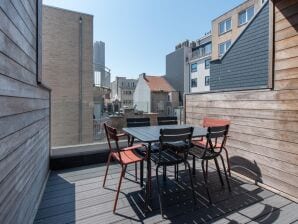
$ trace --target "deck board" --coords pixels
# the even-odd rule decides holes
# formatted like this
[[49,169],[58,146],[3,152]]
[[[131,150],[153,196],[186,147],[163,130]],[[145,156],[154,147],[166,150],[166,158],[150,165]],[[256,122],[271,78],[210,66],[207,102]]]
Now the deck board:
[[65,223],[178,223],[270,223],[274,222],[279,223],[289,223],[298,220],[298,214],[292,211],[297,209],[298,205],[291,201],[239,178],[231,178],[232,193],[225,188],[221,187],[217,174],[211,167],[209,171],[209,181],[210,190],[214,204],[211,207],[208,203],[200,169],[197,169],[197,173],[194,179],[197,199],[197,205],[193,207],[191,192],[189,186],[189,179],[185,171],[181,170],[179,174],[180,178],[178,182],[173,180],[173,170],[169,167],[167,175],[167,181],[163,183],[163,194],[164,212],[168,219],[162,219],[159,212],[155,176],[153,176],[153,192],[151,202],[151,211],[145,213],[144,206],[144,191],[134,179],[134,166],[129,166],[127,170],[126,178],[124,179],[119,197],[117,213],[113,215],[112,211],[115,195],[115,190],[119,180],[120,166],[116,164],[112,165],[109,171],[106,188],[101,187],[105,170],[105,164],[96,165],[81,167],[58,171],[53,171],[50,176],[38,211],[34,223],[52,223],[56,224]]

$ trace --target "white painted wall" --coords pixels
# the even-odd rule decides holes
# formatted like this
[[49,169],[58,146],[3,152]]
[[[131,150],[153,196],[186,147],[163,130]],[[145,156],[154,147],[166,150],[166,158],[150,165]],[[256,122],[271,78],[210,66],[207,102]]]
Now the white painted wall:
[[[191,87],[191,92],[201,92],[210,91],[210,84],[209,86],[205,86],[205,78],[206,76],[210,76],[210,69],[205,69],[205,60],[210,59],[210,56],[206,57],[191,61],[190,64],[197,63],[197,72],[193,72],[190,74],[190,78],[193,79],[193,78],[197,78],[197,87]],[[190,81],[190,86],[191,84],[191,79]]]
[[140,111],[151,113],[151,94],[150,89],[145,80],[144,80],[142,75],[140,75],[136,87],[133,97],[133,104],[136,105],[136,109]]

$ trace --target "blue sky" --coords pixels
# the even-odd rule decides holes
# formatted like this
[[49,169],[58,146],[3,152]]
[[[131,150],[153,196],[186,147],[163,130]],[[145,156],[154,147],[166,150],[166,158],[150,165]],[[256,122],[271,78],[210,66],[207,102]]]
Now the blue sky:
[[94,15],[94,40],[101,40],[105,42],[106,46],[106,65],[111,69],[112,79],[116,76],[138,77],[139,74],[144,72],[148,74],[159,75],[165,74],[165,56],[169,53],[173,51],[176,44],[186,39],[193,40],[197,39],[203,35],[211,29],[211,21],[215,18],[232,8],[243,2],[243,0],[43,0],[44,4],[86,13]]

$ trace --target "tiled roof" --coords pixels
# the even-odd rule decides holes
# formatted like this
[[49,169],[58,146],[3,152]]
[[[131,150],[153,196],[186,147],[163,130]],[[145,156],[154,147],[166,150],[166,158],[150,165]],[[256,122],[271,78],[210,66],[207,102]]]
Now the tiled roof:
[[174,89],[163,76],[150,76],[146,75],[144,78],[144,79],[147,83],[149,87],[152,92],[160,91],[169,92],[175,91]]

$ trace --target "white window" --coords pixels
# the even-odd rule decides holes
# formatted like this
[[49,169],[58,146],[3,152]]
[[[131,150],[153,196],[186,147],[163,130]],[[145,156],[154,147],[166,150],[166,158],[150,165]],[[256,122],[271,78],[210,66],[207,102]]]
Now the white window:
[[231,30],[231,18],[227,19],[219,23],[219,34],[222,34],[227,32]]
[[228,50],[231,45],[231,40],[229,40],[225,42],[219,44],[219,56],[221,56]]
[[240,26],[248,22],[254,15],[254,6],[252,6],[240,12],[238,16],[238,25]]

